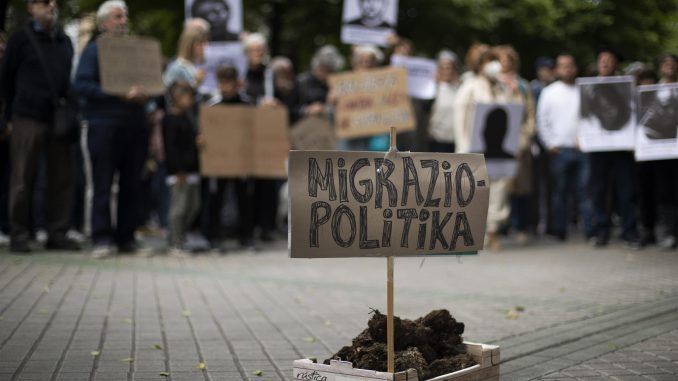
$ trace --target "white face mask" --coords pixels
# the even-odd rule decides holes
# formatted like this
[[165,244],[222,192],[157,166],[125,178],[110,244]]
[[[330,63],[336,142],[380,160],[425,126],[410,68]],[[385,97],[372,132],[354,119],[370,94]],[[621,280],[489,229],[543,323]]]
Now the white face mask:
[[483,68],[483,73],[489,78],[494,79],[498,77],[498,76],[501,72],[502,67],[500,62],[496,60],[495,60],[486,64]]

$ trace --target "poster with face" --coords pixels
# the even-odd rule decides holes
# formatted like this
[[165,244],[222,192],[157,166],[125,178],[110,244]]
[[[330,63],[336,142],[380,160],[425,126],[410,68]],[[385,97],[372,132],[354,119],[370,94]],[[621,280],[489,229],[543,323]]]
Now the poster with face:
[[635,152],[636,160],[643,161],[673,159],[678,158],[678,83],[642,86],[638,86],[638,127],[636,133],[636,147]]
[[480,103],[476,105],[473,130],[471,140],[471,152],[485,154],[488,173],[491,178],[513,177],[517,170],[517,162],[515,156],[518,151],[519,142],[524,110],[524,106],[520,104],[488,104]]
[[387,46],[387,40],[389,35],[395,32],[394,29],[397,23],[398,4],[397,0],[344,0],[342,22],[341,41],[348,44],[372,44],[382,46]]
[[186,0],[185,5],[185,10],[186,18],[201,18],[207,21],[210,25],[210,42],[229,41],[238,41],[239,35],[242,31],[242,4],[241,0]]
[[580,123],[578,137],[581,150],[585,152],[618,151],[623,150],[633,150],[635,137],[636,113],[634,102],[635,87],[633,76],[618,76],[616,77],[600,77],[578,78],[576,82],[580,93]]

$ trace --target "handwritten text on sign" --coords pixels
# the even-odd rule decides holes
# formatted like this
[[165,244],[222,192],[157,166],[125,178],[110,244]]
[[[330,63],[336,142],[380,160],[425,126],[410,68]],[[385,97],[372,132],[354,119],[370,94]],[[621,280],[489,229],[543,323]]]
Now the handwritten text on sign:
[[324,151],[292,151],[290,155],[290,201],[291,205],[290,230],[290,249],[292,257],[322,257],[403,256],[434,254],[450,254],[482,250],[489,196],[489,183],[483,155],[474,154],[391,153]]

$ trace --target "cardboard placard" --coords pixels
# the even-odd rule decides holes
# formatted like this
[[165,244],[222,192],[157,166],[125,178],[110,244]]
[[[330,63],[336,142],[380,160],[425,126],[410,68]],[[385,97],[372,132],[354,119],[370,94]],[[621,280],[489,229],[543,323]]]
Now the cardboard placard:
[[407,71],[402,68],[384,68],[365,71],[336,74],[329,77],[329,82],[333,93],[337,98],[337,103],[335,115],[335,130],[338,138],[353,138],[370,136],[389,132],[390,126],[394,126],[400,132],[414,130],[415,122],[410,99],[407,92]]
[[483,154],[458,154],[391,152],[291,151],[289,184],[290,204],[290,256],[300,258],[440,255],[468,254],[483,248],[489,197],[489,182]]
[[201,131],[205,145],[201,151],[201,173],[206,176],[225,177],[287,178],[287,173],[285,165],[289,150],[289,145],[287,131],[287,110],[281,107],[267,108],[257,108],[250,106],[232,105],[210,106],[201,107],[200,118]]
[[431,99],[435,98],[437,89],[436,80],[437,65],[436,61],[420,57],[412,57],[396,55],[391,57],[391,66],[396,67],[402,67],[407,70],[408,92],[411,97],[419,99]]
[[106,93],[116,95],[126,95],[132,86],[141,86],[148,95],[159,95],[164,93],[165,87],[162,78],[162,56],[159,42],[155,39],[143,37],[119,37],[105,36],[97,40],[98,58],[101,83],[102,90]]
[[639,119],[636,140],[635,156],[637,161],[665,160],[678,158],[678,83],[668,83],[665,84],[638,86]]
[[398,0],[344,0],[342,18],[341,41],[348,44],[371,44],[388,47],[388,37],[395,33],[395,27],[397,23],[398,5]]
[[475,106],[474,117],[474,123],[471,140],[471,152],[484,154],[486,161],[488,173],[491,178],[514,177],[517,171],[518,163],[515,157],[519,149],[520,132],[524,115],[524,106],[516,103],[496,103],[490,104],[480,103]]
[[580,92],[580,121],[578,135],[579,146],[583,152],[621,151],[623,150],[630,151],[634,149],[635,143],[636,112],[635,107],[635,91],[634,78],[630,76],[617,76],[615,77],[597,77],[577,78],[576,83]]
[[334,131],[332,126],[326,117],[318,116],[309,116],[296,123],[290,130],[290,138],[293,148],[299,150],[336,150],[336,139],[334,135]]

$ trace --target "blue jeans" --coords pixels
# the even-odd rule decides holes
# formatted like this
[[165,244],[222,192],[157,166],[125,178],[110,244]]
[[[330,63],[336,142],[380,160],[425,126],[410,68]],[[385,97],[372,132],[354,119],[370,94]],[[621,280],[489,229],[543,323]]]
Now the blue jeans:
[[637,236],[636,225],[634,190],[635,164],[633,152],[621,151],[595,152],[589,154],[591,170],[591,186],[597,235],[609,237],[611,228],[611,212],[608,208],[608,185],[611,180],[614,184],[614,199],[616,203],[616,211],[621,216],[622,230],[622,238],[633,238]]
[[550,168],[553,184],[552,202],[553,212],[553,227],[556,234],[566,235],[567,231],[568,215],[568,195],[573,193],[577,202],[577,209],[579,213],[580,226],[585,234],[588,236],[592,235],[591,207],[590,196],[587,191],[590,171],[589,162],[587,155],[574,148],[561,148],[558,153],[551,155]]

